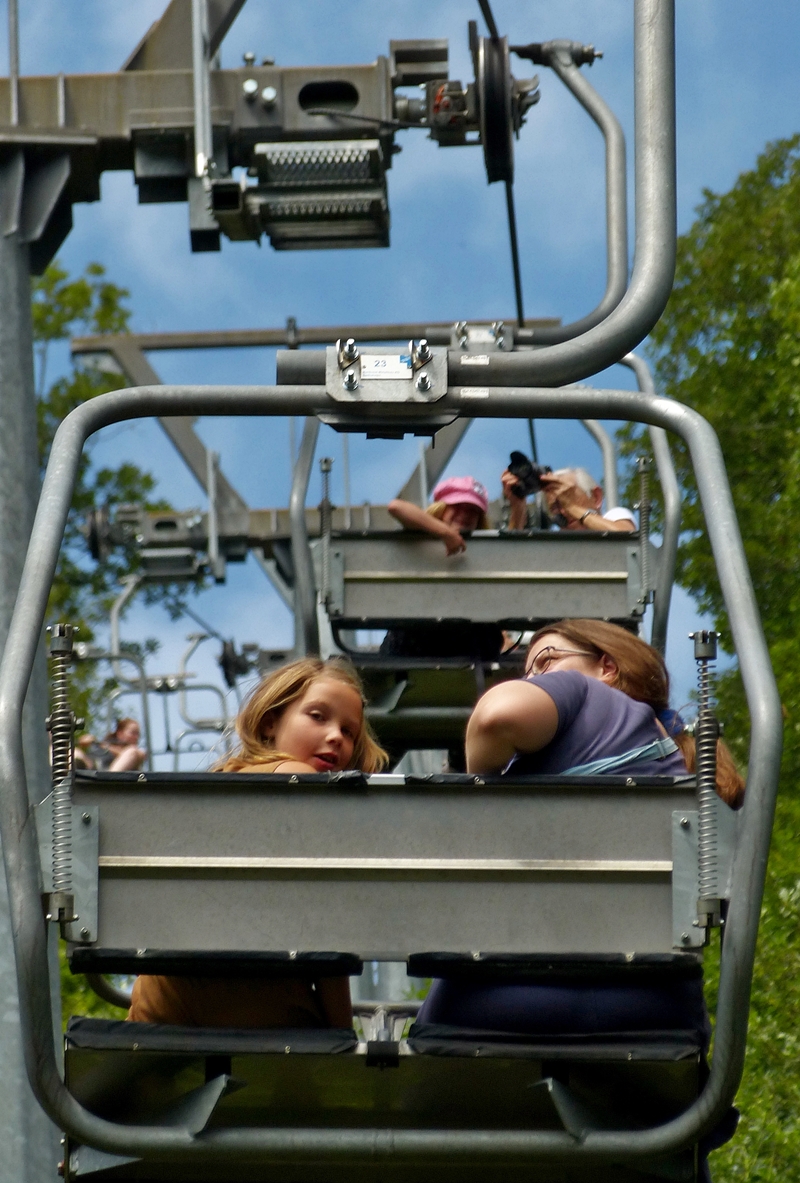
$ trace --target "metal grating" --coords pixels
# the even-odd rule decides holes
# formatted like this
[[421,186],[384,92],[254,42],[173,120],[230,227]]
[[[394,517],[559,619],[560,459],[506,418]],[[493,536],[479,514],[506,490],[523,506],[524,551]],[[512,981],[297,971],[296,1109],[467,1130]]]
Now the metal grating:
[[356,186],[373,185],[383,179],[384,171],[381,144],[376,140],[311,143],[258,143],[254,150],[254,159],[261,184],[280,189],[351,185]]

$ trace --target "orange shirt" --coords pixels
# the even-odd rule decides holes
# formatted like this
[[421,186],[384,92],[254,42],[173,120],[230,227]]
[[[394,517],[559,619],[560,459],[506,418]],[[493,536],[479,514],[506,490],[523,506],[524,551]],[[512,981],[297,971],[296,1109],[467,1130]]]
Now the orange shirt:
[[[130,1021],[204,1027],[261,1028],[320,1028],[349,1025],[349,980],[345,978],[329,978],[318,984],[305,979],[290,977],[265,980],[142,975],[134,983],[131,1006],[127,1016]],[[286,760],[264,763],[263,772],[273,772]]]
[[132,991],[132,1003],[127,1018],[132,1021],[203,1027],[267,1028],[317,1028],[330,1026],[312,982],[294,978],[262,980],[144,975],[137,978]]

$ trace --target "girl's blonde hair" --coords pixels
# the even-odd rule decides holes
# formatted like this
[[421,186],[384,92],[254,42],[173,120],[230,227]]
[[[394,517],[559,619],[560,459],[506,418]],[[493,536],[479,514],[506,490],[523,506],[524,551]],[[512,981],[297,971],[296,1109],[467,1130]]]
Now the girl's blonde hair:
[[[438,520],[442,520],[445,511],[448,507],[448,503],[441,501],[436,501],[427,507],[425,512]],[[481,515],[476,529],[481,530],[488,530],[492,528],[489,518],[485,512],[480,511]],[[464,503],[472,506],[473,502]],[[476,506],[473,508],[481,508]]]
[[380,771],[388,761],[388,755],[376,741],[364,713],[365,700],[362,686],[356,671],[346,662],[336,658],[325,661],[311,657],[292,662],[270,674],[257,685],[241,709],[236,720],[236,730],[239,740],[238,749],[213,767],[215,771],[235,772],[249,765],[296,759],[295,755],[276,750],[272,739],[265,733],[265,720],[270,727],[288,706],[303,696],[311,684],[322,677],[341,682],[355,690],[362,702],[361,724],[355,740],[349,767],[369,773]]
[[[617,672],[611,684],[633,699],[648,704],[657,716],[669,707],[669,677],[665,662],[660,652],[624,628],[607,622],[589,619],[561,620],[543,627],[534,634],[529,649],[544,635],[556,634],[576,648],[590,652],[598,658],[605,654],[616,662]],[[743,799],[745,784],[726,745],[720,740],[717,747],[717,793],[729,805],[737,808]],[[686,731],[682,730],[672,736],[681,751],[688,770],[694,772],[696,764],[695,741]]]

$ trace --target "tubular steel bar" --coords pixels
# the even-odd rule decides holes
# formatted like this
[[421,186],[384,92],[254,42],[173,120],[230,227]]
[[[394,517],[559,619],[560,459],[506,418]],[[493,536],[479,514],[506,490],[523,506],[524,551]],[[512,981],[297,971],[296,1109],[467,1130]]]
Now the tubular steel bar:
[[613,439],[597,420],[591,419],[582,420],[583,425],[596,441],[600,447],[603,461],[603,475],[605,500],[607,509],[619,505],[618,494],[617,463],[616,450]]
[[520,343],[554,344],[573,339],[601,322],[623,300],[628,284],[628,254],[626,145],[622,127],[611,109],[594,89],[575,63],[569,48],[572,43],[555,41],[542,48],[549,49],[548,64],[577,99],[601,130],[605,141],[607,272],[606,289],[600,302],[592,312],[568,325],[533,327],[519,331],[516,336]]
[[[197,331],[88,336],[72,338],[70,345],[72,355],[108,353],[116,354],[119,345],[134,345],[138,350],[146,352],[164,350],[287,347],[295,348],[305,345],[330,345],[340,338],[353,337],[358,343],[406,342],[410,339],[427,338],[431,344],[450,345],[454,321],[430,322],[414,322],[360,325],[318,326],[269,329],[237,329],[213,331]],[[537,331],[551,328],[560,324],[558,318],[530,318],[527,323]],[[489,325],[498,321],[512,322],[514,317],[475,318],[469,323]]]
[[291,549],[294,578],[295,650],[298,657],[312,654],[319,655],[320,647],[316,595],[316,583],[309,544],[305,510],[306,501],[320,424],[315,417],[311,416],[306,419],[297,461],[295,465],[290,500]]
[[[651,425],[649,432],[664,502],[664,524],[656,595],[654,599],[651,644],[663,653],[666,647],[668,621],[676,568],[681,516],[680,491],[666,432],[661,428]],[[640,391],[655,395],[656,391],[650,367],[644,359],[636,354],[630,353],[621,359],[621,364],[628,366],[635,374]]]
[[619,305],[601,322],[574,339],[529,352],[493,353],[484,367],[461,366],[459,354],[450,352],[450,383],[481,386],[546,386],[578,381],[618,361],[644,338],[662,314],[672,287],[676,252],[674,33],[674,0],[636,0],[634,11],[635,166],[636,230],[634,265],[630,284]]
[[[0,827],[11,911],[20,1000],[20,1021],[28,1074],[37,1099],[54,1122],[75,1139],[115,1154],[164,1156],[183,1161],[198,1157],[223,1162],[254,1155],[296,1163],[322,1159],[341,1163],[389,1160],[435,1166],[439,1162],[498,1162],[536,1158],[633,1159],[688,1147],[713,1128],[733,1100],[743,1069],[753,963],[779,770],[782,725],[780,702],[759,617],[719,444],[713,428],[691,408],[647,393],[615,390],[486,389],[476,399],[474,390],[453,389],[438,402],[412,408],[418,422],[443,410],[472,417],[624,419],[643,422],[675,432],[688,444],[738,657],[752,724],[750,762],[721,964],[714,1054],[709,1078],[700,1096],[686,1112],[658,1128],[639,1130],[591,1130],[578,1141],[565,1132],[484,1130],[234,1128],[209,1130],[197,1139],[185,1128],[118,1125],[92,1115],[70,1095],[60,1076],[53,1033],[46,930],[41,911],[39,851],[27,791],[22,742],[22,714],[84,442],[98,429],[124,419],[175,414],[214,415],[309,415],[332,410],[324,389],[287,386],[252,388],[163,386],[110,392],[83,403],[61,423],[54,441],[0,671]],[[369,410],[378,422],[385,405],[373,405]],[[364,418],[365,404],[354,404],[351,414]],[[338,403],[337,414],[346,415],[345,404]]]

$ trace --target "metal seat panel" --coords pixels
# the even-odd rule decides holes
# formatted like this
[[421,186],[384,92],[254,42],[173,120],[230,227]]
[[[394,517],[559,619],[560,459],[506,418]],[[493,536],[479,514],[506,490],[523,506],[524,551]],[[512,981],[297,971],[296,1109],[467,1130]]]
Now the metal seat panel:
[[639,541],[630,535],[504,534],[489,531],[473,533],[465,554],[445,558],[440,541],[407,532],[335,536],[331,543],[331,584],[328,597],[330,616],[340,624],[369,622],[387,627],[394,623],[439,619],[460,619],[480,623],[525,622],[566,616],[623,619],[640,611]]
[[403,960],[415,951],[523,953],[665,952],[672,949],[672,814],[695,806],[692,781],[639,784],[601,777],[599,783],[480,781],[469,777],[419,779],[389,776],[333,781],[274,776],[150,774],[146,779],[89,776],[76,778],[75,805],[100,810],[98,948],[188,951],[332,950],[371,959]]

